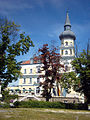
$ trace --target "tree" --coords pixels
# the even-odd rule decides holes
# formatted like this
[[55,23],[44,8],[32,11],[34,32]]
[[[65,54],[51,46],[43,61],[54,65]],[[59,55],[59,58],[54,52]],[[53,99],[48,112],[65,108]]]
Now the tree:
[[55,83],[59,84],[58,83],[59,79],[60,81],[61,76],[59,72],[60,72],[60,68],[63,67],[60,63],[60,57],[61,59],[60,54],[56,53],[56,48],[52,49],[54,50],[49,50],[48,45],[49,44],[45,44],[41,49],[39,49],[40,54],[41,53],[39,58],[43,65],[42,70],[43,72],[44,70],[45,74],[39,77],[43,77],[44,78],[44,82],[42,82],[41,81],[40,86],[42,86],[43,90],[42,96],[46,98],[46,101],[50,101],[48,100],[52,97],[51,92],[52,88],[53,88]]
[[80,79],[75,76],[78,75],[74,72],[70,72],[66,73],[62,73],[64,74],[62,75],[60,83],[61,87],[66,89],[67,93],[68,93],[72,92],[70,91],[73,86],[74,91],[75,90],[77,89],[77,85],[78,85],[80,81],[78,80]]
[[76,58],[72,61],[72,64],[75,69],[75,72],[67,73],[64,74],[61,80],[62,82],[62,86],[68,89],[69,91],[69,88],[73,87],[73,89],[77,92],[83,93],[86,99],[85,99],[87,103],[90,103],[90,51],[88,48],[87,51],[83,50],[83,52]]
[[7,88],[8,83],[10,83],[14,80],[15,81],[17,80],[20,74],[20,63],[16,61],[16,56],[20,56],[22,53],[22,55],[26,54],[29,50],[29,48],[34,46],[32,41],[28,35],[26,36],[24,31],[24,33],[20,33],[19,35],[19,27],[21,26],[14,24],[16,23],[12,22],[5,18],[1,18],[3,19],[0,19],[0,80],[3,82],[2,87],[2,91],[6,86]]

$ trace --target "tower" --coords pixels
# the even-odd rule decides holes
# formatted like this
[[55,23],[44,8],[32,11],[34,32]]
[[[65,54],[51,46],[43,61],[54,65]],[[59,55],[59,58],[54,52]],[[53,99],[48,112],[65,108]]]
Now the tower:
[[72,64],[71,66],[71,61],[74,59],[75,55],[75,51],[74,47],[75,39],[76,39],[75,35],[71,30],[71,24],[69,18],[68,11],[66,15],[66,20],[64,26],[64,32],[61,33],[59,37],[61,41],[60,54],[62,58],[61,59],[62,63],[64,63],[65,69],[66,72],[70,72],[73,71]]

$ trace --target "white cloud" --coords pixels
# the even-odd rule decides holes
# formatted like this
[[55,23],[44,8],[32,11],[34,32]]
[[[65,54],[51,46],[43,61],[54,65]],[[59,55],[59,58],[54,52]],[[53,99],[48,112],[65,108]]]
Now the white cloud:
[[5,14],[5,15],[14,11],[21,10],[29,8],[33,8],[37,6],[42,7],[46,6],[48,3],[55,6],[61,5],[63,2],[63,0],[0,0],[0,12],[1,14]]
[[28,3],[28,2],[23,1],[25,0],[15,0],[17,1],[11,0],[0,0],[0,13],[3,15],[7,15],[7,14],[17,10],[22,10],[28,8],[32,8],[33,6],[33,5]]

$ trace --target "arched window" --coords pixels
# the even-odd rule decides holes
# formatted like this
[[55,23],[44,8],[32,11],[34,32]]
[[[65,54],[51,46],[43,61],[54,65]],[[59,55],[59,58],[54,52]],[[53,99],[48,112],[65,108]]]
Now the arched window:
[[65,55],[69,54],[68,53],[67,49],[65,52]]
[[65,42],[65,46],[69,45],[68,44],[68,42]]

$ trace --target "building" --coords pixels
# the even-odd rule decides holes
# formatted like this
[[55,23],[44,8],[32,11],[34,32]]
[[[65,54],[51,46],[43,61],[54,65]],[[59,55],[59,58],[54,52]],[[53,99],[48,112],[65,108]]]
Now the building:
[[[39,76],[44,74],[44,72],[40,72],[41,66],[42,68],[42,63],[39,62],[41,61],[38,61],[37,57],[34,57],[27,61],[23,61],[21,64],[21,72],[22,74],[20,78],[19,79],[19,83],[18,87],[14,88],[16,87],[10,88],[12,87],[7,87],[10,89],[11,93],[16,93],[14,94],[18,93],[20,97],[21,96],[24,97],[28,95],[29,98],[33,96],[41,97],[42,90],[43,89],[39,87],[39,83],[44,80],[41,78],[39,78]],[[64,26],[64,32],[61,33],[59,37],[61,41],[60,52],[61,58],[62,56],[61,62],[65,67],[65,71],[68,72],[74,71],[74,69],[71,64],[71,61],[74,59],[75,55],[75,50],[74,46],[76,38],[74,33],[71,30],[71,24],[69,18],[68,11],[66,15],[66,20]],[[55,88],[54,92],[52,92],[52,96],[54,97],[54,100],[56,100],[56,98],[61,101],[68,102],[68,101],[72,102],[75,100],[77,100],[77,102],[83,102],[84,99],[83,98],[79,93],[77,93],[71,89],[71,93],[69,95],[64,88],[62,89],[60,89],[60,95],[58,96],[57,92],[57,88]],[[54,93],[55,91],[56,93],[55,95]],[[63,72],[63,71],[64,70],[60,71]],[[72,101],[71,100],[72,98]]]

